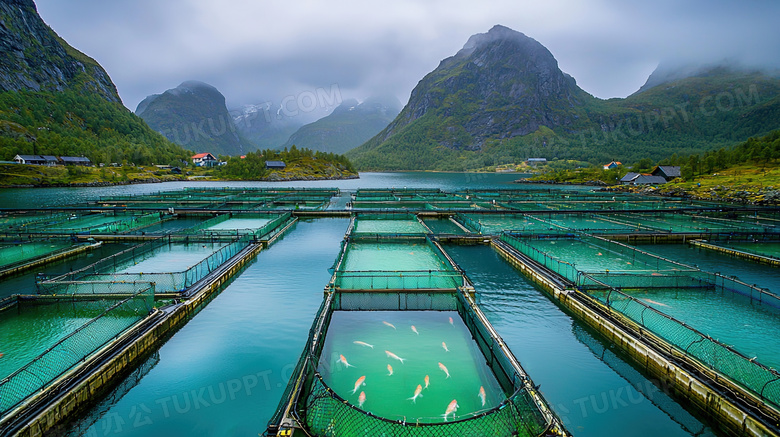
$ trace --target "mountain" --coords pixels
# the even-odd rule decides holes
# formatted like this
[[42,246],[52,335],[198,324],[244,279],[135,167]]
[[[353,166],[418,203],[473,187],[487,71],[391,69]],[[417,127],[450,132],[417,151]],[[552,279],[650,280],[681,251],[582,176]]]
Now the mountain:
[[255,105],[247,105],[230,111],[231,115],[240,135],[256,149],[260,150],[273,149],[281,149],[282,144],[303,125],[299,117],[290,117],[283,114],[279,107],[274,107],[269,103]]
[[218,155],[242,155],[253,149],[240,135],[232,117],[227,110],[224,96],[213,86],[197,81],[187,81],[163,93],[149,96],[137,105],[136,114],[146,121],[149,126],[173,142],[198,152],[208,152]]
[[295,145],[300,148],[307,148],[312,150],[342,154],[364,143],[385,128],[400,112],[402,105],[394,95],[387,97],[372,97],[359,104],[357,100],[349,99],[344,101],[327,116],[315,122],[305,125],[289,137],[282,147],[288,147]]
[[95,162],[121,162],[125,160],[141,164],[177,162],[188,157],[185,150],[167,141],[124,107],[114,85],[106,71],[93,59],[72,47],[55,33],[40,17],[33,0],[3,0],[0,4],[0,159],[9,160],[16,154],[83,155]]
[[457,54],[444,60],[418,83],[400,114],[381,133],[347,154],[358,169],[389,170],[413,169],[465,170],[519,162],[531,157],[585,160],[594,163],[613,161],[633,162],[645,157],[661,159],[674,153],[685,154],[720,148],[780,127],[780,81],[776,75],[730,66],[660,68],[640,91],[624,99],[599,100],[578,87],[574,79],[560,70],[554,57],[542,44],[520,33],[502,26],[494,26],[489,32],[472,36]]

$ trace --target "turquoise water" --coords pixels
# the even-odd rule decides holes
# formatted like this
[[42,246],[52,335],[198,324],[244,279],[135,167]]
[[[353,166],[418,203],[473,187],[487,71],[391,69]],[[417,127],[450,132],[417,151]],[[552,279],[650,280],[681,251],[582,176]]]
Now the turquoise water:
[[552,229],[560,229],[542,221],[521,216],[508,216],[472,215],[467,217],[469,217],[482,226],[482,234],[488,234],[499,233],[505,230],[533,231],[538,232],[543,232]]
[[153,273],[182,272],[197,264],[225,245],[224,243],[204,243],[178,244],[175,243],[163,246],[147,254],[144,254],[141,258],[131,265],[118,269],[113,273]]
[[[623,291],[659,311],[682,321],[687,325],[723,343],[733,346],[735,350],[749,357],[757,357],[758,362],[770,367],[776,368],[780,367],[780,347],[768,347],[768,339],[775,338],[780,328],[780,309],[754,302],[744,296],[726,291],[721,292],[707,291],[699,289],[664,289],[632,290]],[[603,293],[593,292],[593,295],[604,301],[605,297]]]
[[660,384],[641,375],[624,359],[609,351],[613,346],[602,343],[581,324],[565,313],[521,274],[487,246],[445,246],[446,250],[467,273],[475,286],[481,307],[492,324],[511,349],[570,431],[577,437],[630,436],[708,436],[715,435],[708,428],[682,408],[680,404],[672,400]]
[[678,262],[697,267],[705,271],[719,273],[728,277],[733,277],[743,282],[751,285],[755,284],[776,294],[780,294],[780,270],[776,267],[750,262],[711,250],[698,248],[684,244],[676,245],[668,244],[656,245],[647,244],[636,246],[640,249]]
[[423,234],[428,231],[415,219],[403,220],[385,219],[358,219],[352,232],[359,233],[381,233],[392,234],[415,233]]
[[258,229],[271,221],[271,218],[232,218],[207,228],[209,230],[233,230],[254,229]]
[[[442,416],[450,402],[455,398],[460,406],[457,413],[459,419],[493,408],[506,399],[491,370],[485,365],[485,359],[457,312],[421,311],[386,311],[356,312],[335,311],[329,327],[318,370],[326,383],[341,397],[358,406],[361,391],[366,396],[362,409],[384,418],[430,423],[443,422]],[[486,401],[484,407],[479,396],[481,386],[485,389]],[[418,385],[422,388],[420,397],[412,401]],[[386,350],[404,359],[403,363],[389,356]],[[344,356],[351,368],[340,362],[340,356]],[[363,377],[365,381],[355,389],[357,380]],[[442,363],[451,377],[438,367]],[[374,347],[357,344],[354,341],[362,341]],[[426,389],[425,376],[429,376],[429,384]]]
[[573,264],[576,269],[583,272],[603,272],[607,270],[611,272],[633,272],[638,273],[650,271],[655,272],[661,270],[675,270],[680,268],[673,264],[644,256],[640,259],[615,252],[601,246],[590,244],[584,241],[575,239],[559,239],[555,240],[526,240],[526,242],[535,248],[559,259]]
[[119,400],[95,407],[82,424],[71,427],[71,436],[158,436],[162,435],[255,436],[263,432],[276,407],[303,348],[314,316],[322,301],[322,289],[331,277],[327,271],[338,254],[339,244],[349,223],[347,219],[324,219],[313,222],[299,222],[291,232],[257,256],[257,261],[246,268],[225,290],[160,348],[157,364]]
[[424,223],[436,234],[465,234],[466,232],[455,224],[449,219],[423,219]]
[[82,268],[104,258],[129,248],[129,245],[116,243],[103,243],[99,248],[93,249],[74,257],[45,265],[16,275],[5,277],[0,280],[0,299],[16,294],[36,294],[35,280],[38,273],[42,273],[48,276],[58,276],[65,273]]
[[406,271],[429,270],[447,270],[447,265],[434,251],[427,242],[409,243],[384,243],[350,242],[347,251],[342,269],[348,271]]
[[191,217],[186,216],[178,218],[172,220],[168,220],[146,227],[135,230],[133,233],[138,234],[138,233],[151,234],[160,234],[168,232],[172,232],[173,233],[187,229],[201,223],[207,219],[200,217]]
[[759,242],[749,243],[745,242],[741,243],[734,242],[732,243],[728,243],[723,246],[730,247],[738,250],[774,258],[780,258],[780,243],[774,242],[765,242],[767,243]]
[[102,313],[114,303],[105,302],[101,304],[82,305],[71,303],[65,303],[41,305],[36,306],[23,304],[9,310],[0,312],[0,355],[0,380],[29,362],[61,339],[74,331],[88,321]]
[[0,244],[0,270],[5,267],[15,264],[29,261],[46,256],[55,252],[70,248],[78,247],[69,241],[53,241],[51,242],[26,242],[19,244]]

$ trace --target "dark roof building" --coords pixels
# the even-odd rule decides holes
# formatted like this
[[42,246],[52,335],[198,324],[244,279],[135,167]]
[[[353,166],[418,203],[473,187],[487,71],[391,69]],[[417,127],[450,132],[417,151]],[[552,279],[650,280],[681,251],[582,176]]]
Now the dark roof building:
[[14,157],[14,161],[20,164],[39,165],[46,165],[46,160],[42,156],[38,155],[17,155]]
[[63,156],[59,158],[62,163],[66,165],[77,165],[88,166],[92,164],[88,158],[84,157],[73,157]]
[[660,176],[646,175],[642,174],[635,178],[631,183],[635,185],[657,185],[664,184],[668,181],[664,177]]
[[642,175],[639,173],[633,172],[629,172],[619,181],[623,184],[631,184],[638,177]]
[[657,166],[652,173],[653,176],[659,176],[663,177],[668,181],[677,178],[681,177],[681,166]]
[[265,161],[265,167],[268,169],[282,169],[286,168],[286,166],[285,162],[281,161]]

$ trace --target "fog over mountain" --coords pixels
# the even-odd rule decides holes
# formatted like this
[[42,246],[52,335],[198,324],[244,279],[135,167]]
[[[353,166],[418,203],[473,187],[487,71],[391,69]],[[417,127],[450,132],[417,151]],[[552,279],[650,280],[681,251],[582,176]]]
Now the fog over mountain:
[[[720,0],[662,0],[651,2],[553,0],[546,2],[507,0],[476,2],[442,0],[420,1],[404,0],[382,3],[341,0],[308,4],[304,9],[298,3],[237,1],[229,4],[215,0],[138,0],[131,2],[110,2],[95,0],[38,0],[41,16],[62,36],[101,63],[111,75],[126,106],[133,108],[148,95],[172,88],[192,76],[213,85],[226,96],[228,109],[270,102],[276,107],[286,100],[294,110],[299,97],[337,89],[341,100],[390,92],[405,103],[417,82],[443,59],[460,49],[470,35],[482,32],[498,23],[532,36],[555,54],[562,71],[574,77],[582,89],[599,98],[624,97],[636,92],[660,63],[713,63],[727,58],[750,66],[780,67],[780,41],[774,17],[780,16],[780,3],[773,0],[732,1]],[[340,103],[322,109],[320,102],[304,114],[327,115]]]

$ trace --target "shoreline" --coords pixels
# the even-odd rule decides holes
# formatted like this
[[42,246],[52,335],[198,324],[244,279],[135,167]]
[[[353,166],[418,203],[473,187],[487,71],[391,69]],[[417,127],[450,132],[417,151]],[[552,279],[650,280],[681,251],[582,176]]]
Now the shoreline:
[[359,174],[341,177],[315,177],[293,178],[267,179],[255,179],[251,180],[235,179],[215,179],[207,178],[185,179],[165,179],[153,178],[113,182],[101,181],[74,183],[33,184],[0,185],[0,189],[9,188],[79,188],[120,186],[173,182],[195,183],[197,182],[285,182],[308,181],[343,180],[360,179]]

